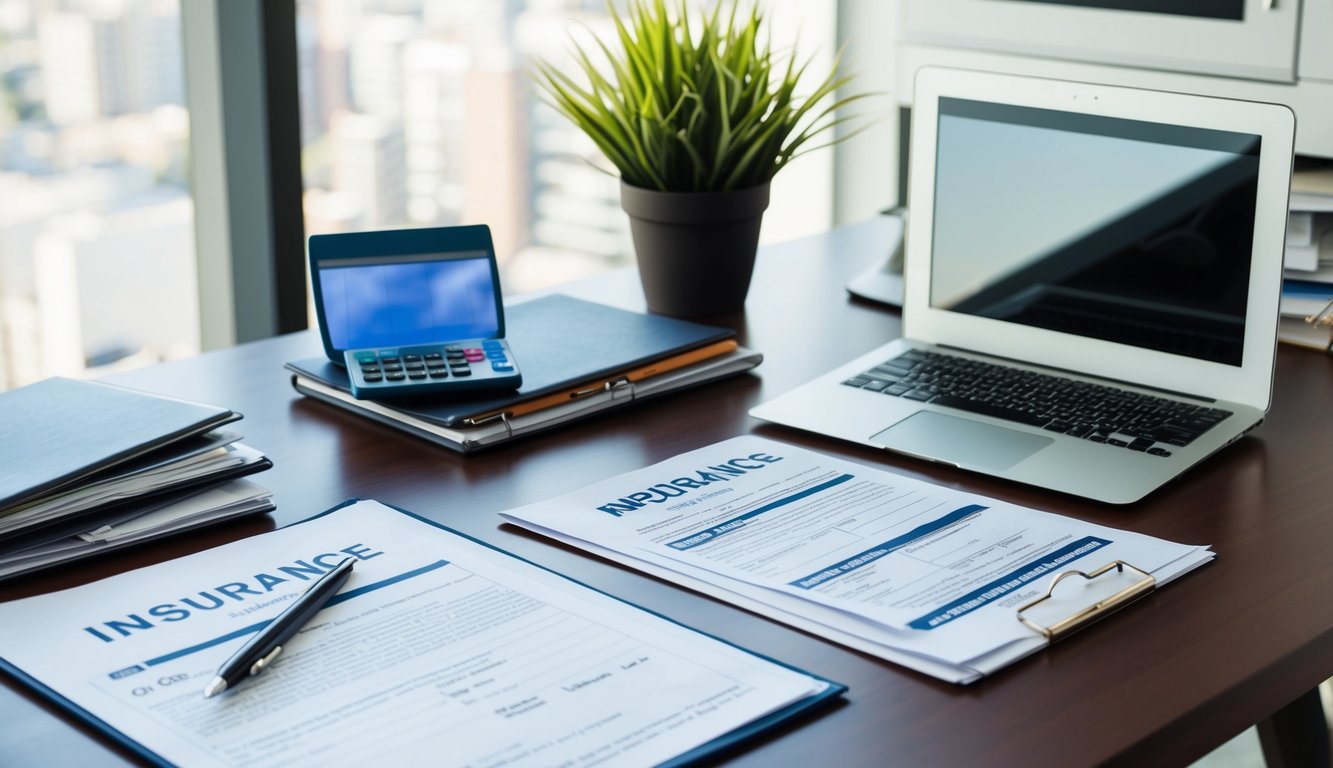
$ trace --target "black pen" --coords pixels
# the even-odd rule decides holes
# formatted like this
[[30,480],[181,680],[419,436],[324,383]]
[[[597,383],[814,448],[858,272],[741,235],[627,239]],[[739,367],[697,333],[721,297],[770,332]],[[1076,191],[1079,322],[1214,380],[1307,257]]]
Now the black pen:
[[213,679],[203,691],[205,699],[234,686],[245,678],[257,675],[269,666],[283,650],[283,645],[317,613],[337,592],[350,575],[356,558],[349,557],[324,574],[269,624],[244,645],[221,666]]

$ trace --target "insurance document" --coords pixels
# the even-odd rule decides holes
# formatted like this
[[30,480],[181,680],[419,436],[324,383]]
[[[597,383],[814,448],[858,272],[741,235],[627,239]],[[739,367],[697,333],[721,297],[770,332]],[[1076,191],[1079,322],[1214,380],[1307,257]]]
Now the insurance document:
[[[301,524],[69,590],[0,604],[0,655],[8,668],[155,760],[192,766],[353,765],[545,766],[654,765],[697,753],[842,691],[842,687],[770,661],[683,627],[465,537],[375,502],[360,501]],[[270,669],[209,700],[201,694],[221,663],[320,575],[348,556],[356,558],[353,575],[327,607],[285,647]]]
[[[1159,585],[1212,559],[1207,547],[1177,544],[954,490],[760,438],[745,435],[552,499],[501,514],[505,520],[701,590],[881,657],[956,682],[969,682],[1045,645],[1045,636],[1017,619],[1017,607],[1041,595],[1057,573],[1090,570],[1121,560],[1151,574]],[[1062,607],[1105,598],[1105,583],[1123,587],[1126,575],[1117,572],[1100,581],[1068,585],[1056,598]]]

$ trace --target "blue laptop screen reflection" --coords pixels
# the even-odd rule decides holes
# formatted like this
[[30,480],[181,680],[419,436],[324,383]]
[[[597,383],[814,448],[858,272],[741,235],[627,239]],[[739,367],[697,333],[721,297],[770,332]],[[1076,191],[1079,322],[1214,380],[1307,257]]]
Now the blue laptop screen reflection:
[[354,349],[403,346],[498,336],[499,320],[490,263],[484,252],[460,254],[431,254],[406,256],[399,260],[343,260],[321,263],[319,267],[327,326],[332,344],[338,349]]

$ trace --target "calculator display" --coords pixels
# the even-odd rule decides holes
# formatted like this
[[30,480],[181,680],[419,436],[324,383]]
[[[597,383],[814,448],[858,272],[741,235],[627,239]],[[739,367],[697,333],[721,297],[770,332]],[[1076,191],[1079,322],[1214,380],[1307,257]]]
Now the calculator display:
[[415,345],[459,339],[497,337],[501,327],[492,268],[487,250],[315,260],[322,290],[323,312],[329,339],[336,350]]

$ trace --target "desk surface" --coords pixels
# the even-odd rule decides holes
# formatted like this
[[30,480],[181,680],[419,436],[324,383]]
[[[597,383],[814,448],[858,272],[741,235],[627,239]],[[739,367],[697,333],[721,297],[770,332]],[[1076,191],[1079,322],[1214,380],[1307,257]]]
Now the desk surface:
[[[1333,423],[1333,357],[1283,346],[1279,351],[1274,404],[1265,425],[1138,505],[1111,507],[760,424],[746,410],[900,334],[899,315],[846,297],[844,283],[883,254],[883,226],[871,221],[822,236],[762,249],[745,316],[733,319],[743,342],[767,355],[755,373],[652,401],[468,458],[294,394],[281,363],[321,353],[317,336],[302,332],[114,377],[121,384],[232,407],[246,415],[238,429],[276,465],[257,479],[274,490],[278,509],[273,515],[101,559],[53,576],[31,578],[0,588],[0,600],[47,591],[188,553],[304,518],[350,497],[374,498],[429,516],[568,575],[713,634],[850,685],[846,701],[730,757],[737,766],[820,765],[836,755],[840,765],[1178,765],[1197,758],[1333,674],[1333,472],[1328,425]],[[565,492],[748,431],[1014,502],[1182,542],[1213,544],[1217,560],[1100,624],[970,687],[948,685],[498,523],[495,512]],[[129,758],[0,674],[0,761],[17,765],[100,764]],[[633,272],[620,272],[580,284],[569,292],[628,306],[642,305]]]

